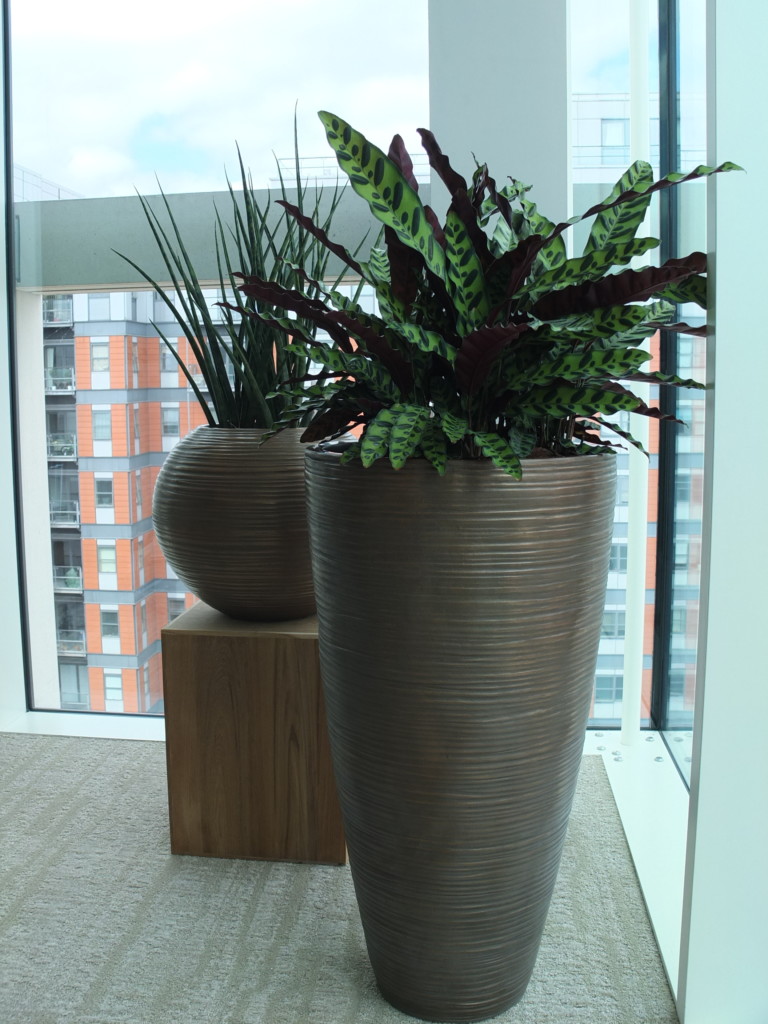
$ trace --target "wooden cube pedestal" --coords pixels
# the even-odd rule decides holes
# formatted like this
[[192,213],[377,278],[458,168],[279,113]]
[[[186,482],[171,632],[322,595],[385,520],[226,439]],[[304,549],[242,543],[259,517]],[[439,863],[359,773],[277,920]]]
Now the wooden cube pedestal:
[[345,864],[346,850],[331,761],[319,669],[316,618],[276,624],[234,621],[200,602],[162,629],[162,640],[171,849],[176,854]]

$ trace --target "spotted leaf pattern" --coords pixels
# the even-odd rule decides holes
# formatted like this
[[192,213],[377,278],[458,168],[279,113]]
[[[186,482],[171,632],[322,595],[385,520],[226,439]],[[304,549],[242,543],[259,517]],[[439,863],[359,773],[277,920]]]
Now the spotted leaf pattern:
[[[652,267],[644,258],[659,242],[640,233],[652,195],[661,190],[737,167],[727,163],[653,180],[650,166],[639,161],[623,173],[606,199],[571,220],[555,224],[539,211],[527,184],[508,176],[500,188],[486,165],[478,162],[470,182],[456,172],[430,132],[420,131],[429,162],[450,195],[443,223],[420,199],[410,156],[397,135],[387,153],[334,114],[320,112],[328,140],[351,183],[382,227],[368,259],[356,263],[361,276],[376,291],[378,314],[370,313],[297,270],[297,277],[313,288],[313,297],[260,280],[245,279],[242,292],[256,303],[267,302],[280,329],[287,334],[296,314],[326,330],[332,343],[323,348],[298,331],[287,347],[304,353],[305,372],[285,384],[285,393],[317,415],[313,436],[361,426],[361,437],[348,452],[366,467],[385,456],[397,470],[411,458],[425,458],[442,474],[456,458],[488,458],[503,472],[519,477],[525,458],[583,455],[637,442],[624,428],[602,436],[593,424],[626,411],[663,420],[668,418],[629,390],[634,383],[679,387],[701,386],[681,377],[646,371],[649,355],[641,343],[659,328],[683,329],[673,322],[677,303],[706,303],[706,256],[696,252]],[[564,237],[565,230],[587,219],[593,219],[583,254],[568,259]],[[300,219],[299,224],[352,268],[350,256]]]
[[326,111],[320,111],[319,117],[325,129],[327,139],[335,153],[340,166],[347,176],[353,189],[367,201],[374,216],[384,224],[394,230],[400,240],[421,253],[430,271],[445,280],[445,261],[443,251],[436,239],[420,199],[397,166],[386,154],[340,118]]

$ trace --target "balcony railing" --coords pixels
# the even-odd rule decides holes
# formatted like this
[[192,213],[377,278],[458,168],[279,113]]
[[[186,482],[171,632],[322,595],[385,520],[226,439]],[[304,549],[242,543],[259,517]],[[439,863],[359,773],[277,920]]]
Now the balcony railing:
[[50,515],[50,522],[52,526],[63,527],[78,527],[80,524],[80,515],[79,502],[75,500],[61,501],[52,501],[49,503]]
[[46,367],[45,370],[44,384],[46,393],[59,393],[63,392],[70,393],[74,392],[75,388],[75,371],[74,367]]
[[77,459],[77,437],[75,433],[55,433],[47,435],[47,452],[48,458],[56,460]]
[[43,323],[45,327],[62,326],[71,326],[73,323],[73,301],[71,296],[67,295],[60,296],[45,296],[43,299]]
[[57,650],[59,655],[66,656],[76,656],[78,657],[86,655],[86,636],[84,630],[65,629],[57,630]]
[[75,565],[53,566],[53,576],[54,590],[61,592],[83,592],[83,580],[82,567]]

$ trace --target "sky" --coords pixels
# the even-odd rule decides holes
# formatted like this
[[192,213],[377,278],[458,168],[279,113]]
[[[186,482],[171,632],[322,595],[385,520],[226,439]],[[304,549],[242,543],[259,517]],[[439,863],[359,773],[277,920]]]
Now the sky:
[[[293,151],[293,113],[297,107],[301,154],[306,157],[330,156],[316,111],[324,108],[340,115],[385,149],[396,131],[413,151],[420,149],[416,128],[428,125],[427,0],[387,0],[386,5],[360,0],[194,0],[112,0],[108,6],[101,0],[12,0],[12,36],[14,161],[45,178],[87,197],[156,193],[158,181],[167,192],[218,190],[237,174],[236,144],[258,187],[275,175],[275,156],[290,157]],[[572,0],[572,81],[576,91],[627,91],[627,49],[629,0]]]

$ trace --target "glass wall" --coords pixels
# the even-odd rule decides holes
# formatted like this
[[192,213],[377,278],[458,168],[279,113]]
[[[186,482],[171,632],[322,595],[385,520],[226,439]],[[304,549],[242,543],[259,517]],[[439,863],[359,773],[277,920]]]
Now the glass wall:
[[[676,412],[683,425],[674,430],[674,442],[668,454],[672,514],[667,543],[669,566],[667,577],[669,610],[662,624],[669,644],[666,676],[658,681],[658,723],[685,779],[690,780],[701,564],[705,400],[701,391],[678,391]],[[670,109],[670,170],[689,171],[706,161],[705,31],[706,11],[704,0],[678,0],[670,6],[670,17],[676,16],[676,51],[671,62],[678,81],[677,104]],[[676,255],[696,250],[706,252],[706,185],[702,182],[693,182],[684,190],[678,190],[669,212]],[[669,370],[683,377],[706,380],[706,340],[703,336],[678,334],[670,337]],[[704,311],[692,303],[679,308],[679,321],[704,327]]]
[[[89,200],[157,191],[156,175],[169,193],[222,188],[238,142],[257,183],[266,186],[276,177],[272,151],[289,170],[295,99],[306,173],[324,177],[331,166],[314,108],[337,109],[378,141],[401,131],[414,154],[420,153],[416,127],[427,123],[427,10],[398,0],[374,30],[353,0],[338,0],[329,9],[301,3],[302,34],[294,32],[292,9],[254,11],[242,0],[227,0],[223,12],[240,18],[238,38],[232,39],[229,16],[205,25],[207,47],[219,45],[230,54],[227,72],[214,80],[196,58],[194,5],[181,26],[169,4],[131,6],[117,35],[85,0],[60,10],[45,0],[13,0],[15,198],[19,204],[67,203],[88,217]],[[48,637],[49,657],[36,656],[35,706],[131,713],[161,713],[160,629],[192,600],[161,556],[152,531],[151,500],[154,482],[167,452],[203,417],[152,321],[177,338],[164,304],[149,292],[119,289],[120,274],[65,289],[67,270],[56,267],[52,286],[46,237],[34,216],[20,218],[21,287],[43,295],[36,325],[24,317],[25,386],[36,387],[38,400],[24,414],[26,485],[45,494],[45,515],[36,525],[49,538],[47,552],[29,561],[36,628]],[[571,0],[572,26],[574,211],[603,199],[629,161],[640,155],[658,167],[660,144],[657,4],[648,0],[641,19],[629,15],[644,5]],[[697,394],[680,396],[680,413],[692,428],[677,438],[670,659],[665,675],[664,724],[687,727],[691,704],[699,541],[702,408]],[[618,726],[625,704],[630,511],[629,459],[622,453],[608,594],[597,668],[593,723]],[[650,723],[654,632],[657,446],[652,433],[645,535],[649,563],[642,589],[642,720]],[[704,99],[687,83],[682,91],[680,158],[697,163]],[[701,338],[679,339],[679,371],[696,377],[704,366]],[[682,83],[702,59],[691,27],[692,51],[681,58]],[[686,0],[681,14],[690,26],[702,25],[701,0]],[[282,45],[266,47],[255,72],[252,47],[267,34]],[[133,238],[144,253],[152,240],[136,232],[142,216],[136,203]],[[319,40],[345,61],[317,59]],[[693,187],[679,198],[696,205],[704,192]],[[281,47],[290,48],[292,74],[287,75]],[[200,212],[213,238],[211,206]],[[648,233],[659,232],[659,213],[654,209]],[[373,37],[385,64],[371,61]],[[399,7],[411,30],[397,31]],[[700,242],[684,236],[681,249],[700,247]],[[124,237],[117,234],[109,245],[124,249]],[[183,337],[175,345],[188,358]],[[144,31],[149,15],[156,31]]]
[[[327,177],[332,168],[316,108],[334,109],[381,141],[400,131],[416,149],[416,128],[427,123],[427,10],[394,0],[384,20],[350,0],[337,0],[330,6],[291,2],[272,6],[225,0],[212,21],[208,7],[194,0],[180,20],[177,7],[166,0],[114,8],[121,30],[90,0],[75,0],[64,8],[47,0],[12,0],[14,198],[18,214],[19,353],[20,410],[33,703],[36,708],[138,714],[163,713],[160,629],[193,601],[165,561],[154,537],[151,515],[154,481],[169,450],[205,417],[153,322],[159,323],[189,365],[190,351],[162,301],[150,292],[120,288],[126,271],[110,250],[125,249],[146,263],[153,245],[138,204],[126,223],[131,244],[117,228],[93,261],[98,275],[112,260],[113,272],[90,281],[78,277],[76,265],[86,254],[81,224],[70,242],[45,234],[52,214],[39,212],[42,204],[70,204],[84,225],[100,199],[158,192],[201,194],[194,237],[215,239],[211,191],[226,190],[228,171],[236,181],[238,145],[258,187],[267,187],[292,166],[294,108],[307,177]],[[213,67],[199,53],[227,53],[226,66]],[[71,262],[48,273],[55,251]],[[211,304],[222,297],[211,288]],[[42,294],[36,307],[26,300]]]
[[[573,212],[577,215],[605,198],[626,168],[637,158],[651,163],[657,174],[659,167],[659,133],[658,20],[655,0],[640,4],[604,4],[591,0],[571,0],[572,137]],[[633,460],[633,472],[647,475],[647,500],[634,498],[630,509],[630,455],[626,450],[618,449],[618,489],[605,618],[599,650],[593,716],[595,724],[619,727],[623,713],[640,714],[642,724],[650,725],[653,639],[654,589],[646,585],[655,567],[657,445],[655,433],[645,441],[651,457],[648,463]],[[589,222],[573,229],[574,255],[580,253],[590,227]],[[630,578],[630,545],[643,547],[645,560]],[[658,204],[654,201],[645,233],[659,236]],[[639,594],[634,607],[643,609],[643,623],[628,617],[633,586]],[[645,427],[623,414],[618,425],[638,436]],[[658,369],[658,335],[650,341]],[[631,650],[641,650],[640,660],[633,663]],[[627,630],[642,630],[635,643]],[[615,441],[615,435],[606,430],[605,437]],[[630,694],[630,705],[625,699],[625,691]]]

